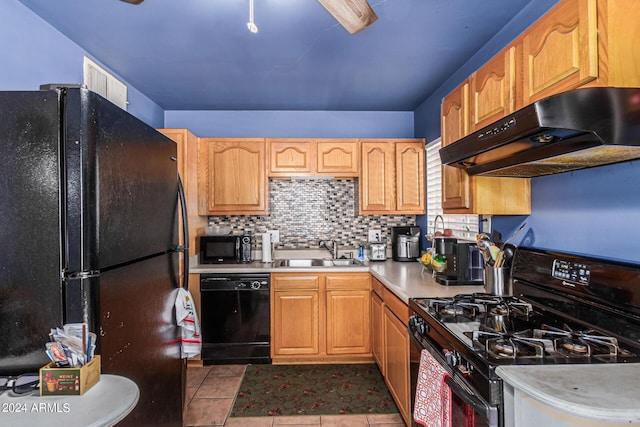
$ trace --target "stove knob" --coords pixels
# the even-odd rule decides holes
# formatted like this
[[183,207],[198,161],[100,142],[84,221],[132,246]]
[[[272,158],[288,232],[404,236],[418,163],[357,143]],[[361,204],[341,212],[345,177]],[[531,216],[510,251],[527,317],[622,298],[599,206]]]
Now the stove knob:
[[444,355],[447,363],[451,366],[453,367],[457,366],[460,362],[460,358],[459,357],[454,351],[444,350],[443,351]]
[[258,281],[253,281],[251,284],[251,289],[260,289],[261,285],[262,284]]

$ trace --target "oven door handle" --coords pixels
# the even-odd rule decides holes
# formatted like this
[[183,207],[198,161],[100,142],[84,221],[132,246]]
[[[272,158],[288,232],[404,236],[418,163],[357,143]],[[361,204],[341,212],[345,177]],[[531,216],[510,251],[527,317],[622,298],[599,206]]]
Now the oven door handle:
[[490,427],[498,427],[498,412],[496,407],[488,405],[476,396],[472,391],[457,383],[453,377],[446,375],[444,380],[447,385],[452,391],[456,395],[477,412],[483,415],[487,420]]

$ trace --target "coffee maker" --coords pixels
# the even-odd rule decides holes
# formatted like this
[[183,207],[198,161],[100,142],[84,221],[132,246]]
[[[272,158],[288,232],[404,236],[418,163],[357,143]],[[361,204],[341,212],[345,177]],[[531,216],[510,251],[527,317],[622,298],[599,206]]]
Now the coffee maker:
[[445,256],[447,261],[446,268],[442,273],[436,273],[436,282],[445,285],[482,285],[484,282],[483,270],[484,272],[484,263],[480,252],[475,242],[460,242],[454,237],[434,237],[434,248],[436,254]]
[[394,261],[415,261],[420,255],[419,241],[420,231],[420,226],[400,226],[392,228],[392,257]]

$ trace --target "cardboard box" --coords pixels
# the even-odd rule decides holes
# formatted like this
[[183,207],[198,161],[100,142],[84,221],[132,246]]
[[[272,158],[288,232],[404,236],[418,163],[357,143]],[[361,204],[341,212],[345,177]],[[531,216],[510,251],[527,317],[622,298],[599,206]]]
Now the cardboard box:
[[101,368],[100,356],[96,355],[93,359],[82,367],[72,368],[60,368],[56,367],[55,363],[51,362],[40,369],[40,396],[68,395],[82,395],[100,380]]

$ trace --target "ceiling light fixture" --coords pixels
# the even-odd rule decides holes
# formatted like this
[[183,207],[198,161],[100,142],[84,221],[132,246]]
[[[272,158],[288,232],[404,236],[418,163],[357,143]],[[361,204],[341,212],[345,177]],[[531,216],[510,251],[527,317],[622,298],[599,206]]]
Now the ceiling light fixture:
[[247,23],[247,27],[252,33],[256,33],[258,32],[258,28],[254,21],[254,0],[250,0],[250,9],[249,22]]
[[322,5],[350,34],[354,34],[372,24],[377,20],[377,16],[369,4],[367,0],[318,0]]

